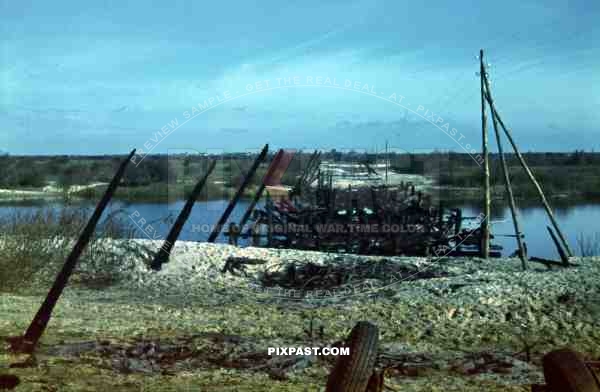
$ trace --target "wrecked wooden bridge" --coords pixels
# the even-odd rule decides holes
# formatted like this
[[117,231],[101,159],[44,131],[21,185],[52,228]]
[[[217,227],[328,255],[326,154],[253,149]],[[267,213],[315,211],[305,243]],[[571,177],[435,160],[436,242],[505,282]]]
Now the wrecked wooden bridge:
[[[320,167],[331,168],[330,164],[321,165],[318,151],[312,155],[302,173],[291,188],[284,186],[279,182],[293,156],[292,152],[280,150],[273,159],[258,191],[239,224],[231,223],[227,232],[230,244],[237,245],[240,238],[249,239],[252,246],[262,246],[333,252],[375,255],[437,256],[471,256],[481,254],[481,230],[464,228],[463,221],[477,219],[477,217],[463,217],[461,209],[447,209],[440,203],[433,205],[431,196],[417,189],[413,183],[407,181],[393,186],[383,184],[339,189],[334,186],[332,170],[322,171]],[[490,256],[499,258],[501,247],[492,245]],[[266,202],[264,208],[255,208],[266,189]],[[226,211],[230,211],[238,200],[234,197]],[[371,174],[374,170],[367,164],[363,163]],[[220,219],[217,226],[221,227],[224,221]],[[254,175],[251,170],[247,177]]]

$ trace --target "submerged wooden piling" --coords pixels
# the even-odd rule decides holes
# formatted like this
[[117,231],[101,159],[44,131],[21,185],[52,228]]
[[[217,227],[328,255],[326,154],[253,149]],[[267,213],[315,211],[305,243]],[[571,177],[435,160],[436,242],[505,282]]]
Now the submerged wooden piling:
[[163,264],[168,262],[171,250],[177,240],[184,225],[191,213],[194,204],[200,193],[204,187],[206,182],[216,165],[216,161],[212,161],[209,166],[207,172],[195,186],[188,198],[184,207],[181,211],[166,238],[162,246],[156,254],[151,264],[151,268],[157,271],[161,269]]
[[32,353],[40,338],[43,334],[51,317],[54,308],[67,284],[70,277],[81,255],[94,233],[97,224],[103,212],[117,188],[125,172],[127,166],[137,150],[133,149],[128,156],[121,164],[99,203],[62,267],[44,301],[26,331],[24,335],[11,340],[11,349],[13,352]]

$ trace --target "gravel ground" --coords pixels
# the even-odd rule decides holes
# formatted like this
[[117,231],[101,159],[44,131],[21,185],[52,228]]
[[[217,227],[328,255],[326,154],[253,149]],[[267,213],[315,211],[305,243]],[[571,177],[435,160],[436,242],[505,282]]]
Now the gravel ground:
[[[577,267],[548,269],[543,265],[531,263],[528,271],[522,273],[519,259],[441,259],[356,256],[258,248],[236,248],[228,245],[185,242],[177,242],[169,261],[160,272],[149,271],[140,258],[129,258],[124,253],[120,283],[102,290],[78,287],[76,279],[61,299],[43,342],[45,348],[61,342],[95,339],[125,340],[135,336],[178,336],[206,331],[232,334],[254,339],[249,350],[266,351],[266,347],[281,345],[329,345],[344,338],[358,320],[371,320],[380,328],[380,367],[393,364],[397,367],[389,372],[386,382],[405,391],[462,390],[518,391],[530,384],[543,382],[539,360],[547,352],[558,347],[570,346],[595,359],[600,358],[600,258],[576,258]],[[266,290],[258,284],[265,271],[284,270],[286,265],[310,262],[321,265],[353,264],[367,260],[397,264],[409,270],[438,272],[443,277],[413,280],[391,276],[355,282],[335,289],[292,292],[276,288]],[[318,361],[305,368],[291,372],[287,381],[273,381],[262,373],[230,370],[189,369],[177,375],[178,379],[187,374],[186,384],[214,390],[318,390],[323,387],[330,364]],[[21,333],[39,306],[42,295],[0,294],[0,336]],[[238,276],[221,272],[229,256],[266,260],[265,264],[250,266]],[[140,381],[135,374],[111,379],[113,390],[138,390]],[[147,390],[162,390],[163,378],[159,377],[149,384],[146,379]],[[162,246],[159,241],[133,240],[154,250]],[[86,368],[92,380],[107,382],[105,373],[99,375]],[[60,390],[89,390],[76,384]],[[107,241],[107,247],[119,248],[114,240]],[[28,381],[32,375],[24,370],[21,374]],[[52,382],[67,382],[55,375]],[[3,358],[0,350],[0,373]],[[137,385],[128,389],[127,382]],[[85,366],[77,361],[74,366]]]

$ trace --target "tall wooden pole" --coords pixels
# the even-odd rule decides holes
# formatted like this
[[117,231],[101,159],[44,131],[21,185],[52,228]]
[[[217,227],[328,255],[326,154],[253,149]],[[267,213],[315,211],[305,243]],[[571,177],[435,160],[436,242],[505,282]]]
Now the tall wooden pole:
[[208,178],[216,166],[216,161],[212,161],[210,164],[206,173],[202,178],[195,186],[187,200],[185,205],[178,216],[162,246],[155,256],[151,264],[151,268],[156,271],[161,270],[163,264],[168,262],[172,248],[177,240],[184,225],[190,215],[195,202],[204,186]]
[[216,225],[210,235],[207,242],[211,243],[215,241],[221,231],[223,226],[227,220],[245,189],[250,182],[260,164],[265,158],[267,154],[268,150],[268,143],[263,149],[259,155],[255,160],[247,175],[245,177],[243,182],[232,199]]
[[481,245],[481,256],[486,259],[489,257],[490,241],[489,224],[491,212],[490,176],[488,149],[488,140],[487,123],[485,103],[485,87],[484,76],[486,71],[485,69],[483,55],[483,48],[480,51],[480,73],[481,103],[482,125],[482,145],[483,165],[484,205],[483,203],[484,218],[481,223],[482,240]]
[[568,256],[572,257],[573,253],[564,235],[560,229],[549,204],[540,185],[535,178],[525,160],[519,151],[509,129],[505,126],[494,105],[488,90],[487,100],[490,104],[491,110],[493,114],[497,119],[508,139],[522,167],[525,171],[530,180],[535,187],[548,216],[568,255]]
[[388,146],[388,142],[386,139],[386,159],[385,176],[385,184],[387,187],[388,183],[388,171],[389,159]]
[[14,352],[19,352],[32,353],[40,338],[44,332],[51,317],[54,308],[67,284],[70,277],[80,257],[92,236],[96,226],[104,210],[108,204],[120,182],[131,159],[135,155],[135,148],[130,154],[127,159],[122,162],[99,203],[62,267],[45,299],[25,333],[24,336],[17,338],[11,348]]
[[[509,201],[513,223],[519,251],[519,256],[521,260],[523,269],[524,271],[526,268],[526,257],[527,257],[525,248],[523,244],[522,237],[515,204],[514,197],[512,190],[511,183],[503,151],[497,118],[492,110],[492,118],[496,140],[505,182],[505,186]],[[491,97],[489,82],[484,72],[483,74],[483,78],[485,85],[485,89],[487,92],[487,97],[491,107],[493,107],[493,101]]]

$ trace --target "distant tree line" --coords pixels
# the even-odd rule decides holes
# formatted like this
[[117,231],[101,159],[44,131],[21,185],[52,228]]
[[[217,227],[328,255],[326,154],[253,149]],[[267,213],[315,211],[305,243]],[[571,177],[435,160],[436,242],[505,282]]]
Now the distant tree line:
[[[9,188],[39,188],[51,183],[60,187],[97,182],[109,182],[124,156],[110,155],[86,156],[13,156],[6,154],[0,154],[0,187]],[[213,159],[220,160],[223,175],[227,186],[234,187],[239,186],[256,155],[246,153],[226,153],[221,155],[183,154],[175,156],[163,154],[149,155],[138,165],[130,165],[123,179],[124,186],[142,186],[152,184],[166,184],[174,179],[197,178],[203,171],[208,161]],[[447,172],[463,173],[465,168],[472,171],[474,176],[480,169],[474,158],[468,154],[455,152],[407,153],[401,154],[393,151],[388,154],[377,154],[358,151],[339,151],[334,149],[321,152],[321,161],[348,162],[383,163],[388,159],[392,170],[405,173],[424,174]],[[573,167],[580,166],[593,167],[600,166],[600,153],[576,150],[570,153],[548,152],[528,152],[523,154],[529,165],[533,167]],[[308,150],[296,153],[284,178],[284,182],[292,184],[295,179],[304,168],[313,152]],[[267,162],[262,165],[256,176],[261,177],[277,151],[271,151]],[[510,167],[520,165],[514,154],[505,154]],[[490,153],[491,164],[497,166],[499,159],[498,153]]]

